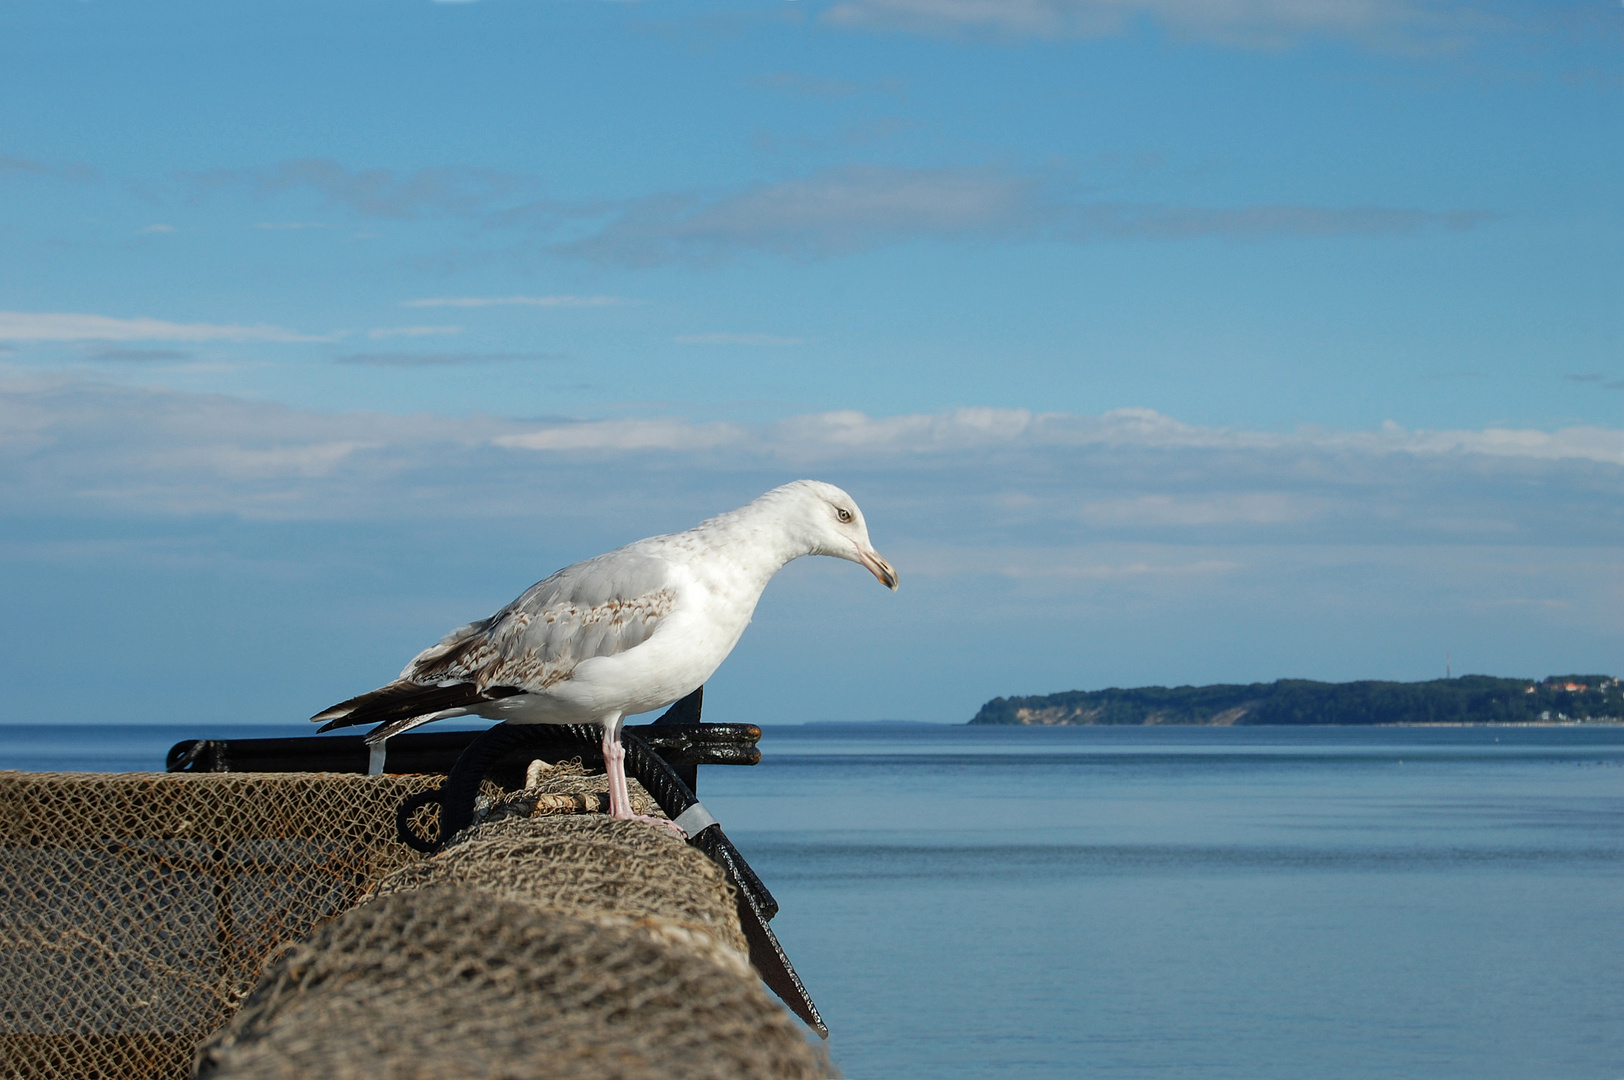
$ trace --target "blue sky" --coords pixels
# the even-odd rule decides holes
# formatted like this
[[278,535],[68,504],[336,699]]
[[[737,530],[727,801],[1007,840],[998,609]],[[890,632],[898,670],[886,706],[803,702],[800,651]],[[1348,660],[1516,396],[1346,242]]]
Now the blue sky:
[[1431,677],[1443,667],[1511,674],[1620,669],[1624,376],[1624,7],[1602,3],[1435,3],[1418,0],[781,0],[777,3],[417,2],[120,5],[20,1],[0,11],[0,589],[4,719],[289,720],[378,683],[449,626],[485,614],[555,567],[646,534],[680,528],[802,474],[851,489],[905,587],[890,597],[847,564],[796,565],[776,584],[706,700],[716,719],[965,719],[990,695],[1159,682]]

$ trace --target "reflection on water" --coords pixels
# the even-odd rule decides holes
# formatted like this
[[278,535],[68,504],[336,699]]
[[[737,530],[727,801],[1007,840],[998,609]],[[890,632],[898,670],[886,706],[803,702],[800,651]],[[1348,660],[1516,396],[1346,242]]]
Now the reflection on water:
[[[775,925],[831,1026],[834,1054],[849,1078],[1196,1078],[1267,1080],[1307,1077],[1624,1078],[1624,728],[1374,729],[1142,728],[988,729],[893,725],[767,728],[760,767],[702,769],[701,793],[783,904]],[[294,725],[274,729],[0,728],[0,768],[157,768],[168,745],[184,737],[307,734]]]

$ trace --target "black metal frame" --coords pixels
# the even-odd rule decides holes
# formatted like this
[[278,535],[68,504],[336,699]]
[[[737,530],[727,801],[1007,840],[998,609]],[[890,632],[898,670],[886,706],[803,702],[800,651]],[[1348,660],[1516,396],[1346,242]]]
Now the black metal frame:
[[[300,738],[183,740],[169,749],[165,763],[168,772],[319,772],[368,773],[372,753],[362,736],[313,736]],[[675,707],[653,724],[630,726],[622,730],[642,736],[657,755],[677,770],[691,788],[696,787],[698,765],[754,765],[760,762],[759,727],[748,724],[698,724],[696,710],[691,710],[694,720],[669,721]],[[449,774],[459,758],[483,732],[457,731],[407,734],[388,740],[383,772]],[[508,789],[520,786],[528,762],[535,757],[580,756],[587,760],[602,762],[598,746],[585,747],[553,725],[537,725],[537,740],[492,765],[488,776]]]

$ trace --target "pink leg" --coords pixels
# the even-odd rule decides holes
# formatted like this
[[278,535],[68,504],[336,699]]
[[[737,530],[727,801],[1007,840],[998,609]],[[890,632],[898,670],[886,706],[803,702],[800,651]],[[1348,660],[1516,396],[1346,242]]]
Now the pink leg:
[[624,820],[631,817],[628,788],[624,768],[624,750],[619,741],[618,734],[613,726],[605,726],[602,743],[602,752],[608,776],[609,813],[612,818]]
[[633,820],[668,828],[686,839],[686,834],[669,819],[647,815],[635,815],[632,811],[624,764],[625,754],[615,727],[606,725],[602,745],[602,750],[609,782],[610,817],[619,820]]

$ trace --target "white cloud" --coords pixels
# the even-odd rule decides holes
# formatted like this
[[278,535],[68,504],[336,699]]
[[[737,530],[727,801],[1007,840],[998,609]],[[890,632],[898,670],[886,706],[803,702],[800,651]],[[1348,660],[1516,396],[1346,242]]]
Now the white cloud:
[[120,318],[80,313],[44,313],[0,311],[0,339],[15,341],[132,341],[143,340],[166,341],[232,341],[309,342],[329,339],[268,325],[243,326],[200,323],[177,323],[148,318]]
[[1148,494],[1088,501],[1079,505],[1076,512],[1080,521],[1102,525],[1195,526],[1245,523],[1258,525],[1279,524],[1309,518],[1319,510],[1318,501],[1301,495],[1281,492],[1248,492],[1215,497],[1196,494],[1178,495]]
[[1456,48],[1505,23],[1479,6],[1433,0],[839,0],[824,11],[823,19],[832,25],[932,33],[988,33],[1016,37],[1097,37],[1130,32],[1140,20],[1150,21],[1177,38],[1250,48],[1283,48],[1308,39],[1338,39],[1389,50],[1410,51]]
[[472,308],[495,306],[576,307],[597,307],[618,305],[626,302],[624,298],[614,296],[598,295],[583,296],[569,295],[531,296],[514,295],[495,297],[440,297],[416,299],[402,302],[401,306],[418,308],[437,307],[449,307]]
[[245,191],[265,199],[297,189],[312,190],[330,203],[366,216],[410,220],[432,213],[455,214],[479,214],[536,188],[534,179],[489,170],[456,166],[429,168],[399,173],[384,168],[352,169],[330,159],[303,159],[285,161],[264,169],[214,171],[190,176],[191,185],[200,193],[219,191]]
[[414,325],[410,326],[375,328],[368,331],[367,336],[372,339],[382,339],[398,337],[418,337],[461,334],[463,328],[459,326]]
[[873,418],[856,411],[835,411],[790,418],[774,426],[780,445],[796,447],[800,453],[816,456],[843,455],[853,453],[918,453],[965,450],[995,444],[1009,444],[1031,437],[1045,421],[1044,417],[1025,410],[966,408],[948,414],[918,415]]
[[92,183],[98,179],[98,172],[85,164],[53,165],[48,163],[8,156],[0,155],[0,174],[8,173],[69,180],[84,183]]
[[708,333],[704,334],[680,335],[673,338],[674,342],[684,344],[771,346],[791,346],[804,344],[807,339],[796,337],[786,337],[761,334]]
[[[380,449],[384,444],[341,440],[309,441],[303,444],[261,446],[225,443],[217,443],[209,449],[206,467],[218,477],[231,481],[270,480],[309,480],[327,477],[359,451]],[[180,447],[156,451],[147,458],[146,465],[155,470],[192,468],[203,464],[192,447]],[[103,494],[113,498],[128,497],[121,487],[99,493],[92,487],[85,492],[92,495]]]
[[997,571],[1004,576],[1014,579],[1057,579],[1106,580],[1152,576],[1171,577],[1203,576],[1226,573],[1240,568],[1240,564],[1232,561],[1207,559],[1190,562],[1155,563],[1142,560],[1116,563],[1104,563],[1069,560],[1055,560],[1052,553],[1044,553],[1050,558],[1033,560],[1030,553],[1024,553],[1019,561],[1004,562]]
[[400,352],[351,353],[337,358],[338,364],[387,368],[404,368],[453,367],[556,360],[556,355],[543,353]]
[[958,236],[1029,231],[1053,212],[1043,203],[1032,180],[992,170],[876,168],[864,166],[829,171],[800,179],[757,185],[713,197],[662,193],[634,201],[597,232],[559,246],[562,253],[631,265],[650,265],[679,259],[716,260],[742,249],[801,256],[826,256],[869,249],[880,244],[925,235]]
[[[1596,427],[1416,431],[1389,425],[1374,430],[1273,432],[1188,425],[1148,410],[1119,410],[1098,417],[976,407],[943,414],[872,417],[849,411],[798,416],[763,425],[659,417],[537,422],[501,418],[324,414],[218,397],[22,377],[0,378],[0,502],[16,507],[23,488],[45,503],[73,500],[144,506],[143,512],[229,512],[305,517],[390,517],[408,504],[444,515],[471,511],[534,514],[562,487],[573,501],[670,501],[694,486],[722,484],[738,495],[801,475],[821,476],[914,508],[912,530],[936,544],[1066,542],[1099,536],[1348,543],[1403,537],[1431,543],[1445,537],[1489,543],[1596,542],[1624,526],[1624,430]],[[402,367],[534,359],[503,354],[365,354],[353,362]]]
[[545,451],[600,451],[623,452],[651,450],[707,450],[722,447],[747,445],[751,440],[751,433],[744,427],[720,423],[694,424],[674,419],[624,419],[560,424],[521,433],[497,436],[493,444],[506,448]]
[[[67,626],[91,595],[96,617],[73,624],[86,646],[116,657],[132,638],[169,641],[188,626],[201,670],[225,671],[228,685],[273,685],[290,670],[385,668],[449,625],[481,616],[548,571],[637,537],[684,527],[800,475],[838,482],[860,501],[877,545],[902,572],[903,592],[894,598],[849,564],[806,559],[771,585],[747,641],[707,692],[718,717],[817,719],[831,671],[878,715],[964,720],[991,695],[1092,686],[1283,677],[1418,677],[1453,647],[1456,664],[1525,675],[1598,666],[1624,629],[1624,430],[1609,428],[1272,432],[1185,424],[1147,409],[1088,416],[988,408],[878,418],[847,410],[756,424],[664,417],[548,421],[304,410],[228,397],[0,372],[0,576],[19,625]],[[307,713],[341,694],[303,687],[268,713]],[[207,630],[243,604],[255,609],[254,640]],[[160,684],[134,714],[158,716],[175,707],[171,686]],[[61,664],[39,681],[48,688],[84,675]],[[96,700],[129,689],[107,673]],[[55,663],[48,648],[29,664]]]
[[152,349],[117,347],[103,347],[87,353],[88,359],[101,361],[154,363],[186,361],[192,359],[192,353],[183,350],[169,349]]
[[[1409,430],[1390,422],[1373,431],[1303,430],[1289,434],[1188,425],[1148,409],[1119,409],[1095,417],[1014,409],[966,408],[943,414],[871,417],[853,410],[796,416],[763,428],[692,423],[672,419],[605,421],[633,447],[643,445],[636,432],[648,429],[652,445],[677,446],[684,437],[703,447],[719,445],[716,433],[726,429],[729,444],[751,447],[799,462],[865,455],[957,454],[1002,448],[1082,448],[1264,452],[1354,453],[1369,459],[1397,453],[1431,457],[1476,455],[1544,461],[1580,460],[1624,467],[1624,429],[1577,427],[1548,431],[1535,429]],[[564,425],[538,429],[530,435],[506,438],[500,445],[542,449],[570,448],[570,437],[552,435],[600,425]],[[1284,508],[1276,502],[1258,502],[1247,513],[1253,521],[1277,520]],[[1168,509],[1166,516],[1200,520],[1202,511]],[[1100,513],[1118,513],[1123,509],[1100,504]]]
[[[1029,172],[990,167],[909,168],[855,165],[727,189],[655,192],[641,197],[568,203],[541,197],[537,178],[453,166],[402,173],[381,169],[354,170],[331,160],[300,160],[257,170],[213,172],[189,178],[197,192],[243,192],[270,199],[295,190],[312,191],[360,216],[409,220],[430,216],[468,217],[501,231],[522,230],[555,255],[637,267],[682,262],[709,264],[751,253],[806,259],[833,257],[911,241],[1040,240],[1067,243],[1114,241],[1406,235],[1427,230],[1469,229],[1498,216],[1486,211],[1374,205],[1322,206],[1280,202],[1219,206],[1096,200],[1054,170]],[[408,307],[595,307],[628,302],[612,295],[429,296],[403,302]],[[259,223],[260,228],[320,227],[320,222]],[[921,6],[955,13],[961,7],[920,0]],[[860,139],[882,134],[890,120],[877,129],[852,135]],[[987,4],[986,11],[1017,11],[1022,0],[1012,7]],[[984,9],[974,0],[963,11]]]
[[[933,683],[991,664],[998,679],[971,678],[960,712],[999,691],[1057,689],[1087,679],[1224,679],[1261,665],[1279,675],[1409,673],[1416,650],[1437,647],[1442,622],[1479,641],[1493,635],[1513,661],[1536,644],[1547,671],[1570,646],[1624,633],[1624,430],[1605,428],[1266,432],[1185,424],[1147,409],[1088,416],[986,408],[886,417],[834,411],[759,425],[668,417],[535,421],[496,417],[327,413],[224,397],[99,384],[74,378],[0,375],[0,516],[10,523],[50,522],[33,540],[40,554],[20,554],[18,537],[0,537],[15,574],[54,559],[65,583],[97,556],[71,554],[73,539],[120,537],[158,552],[120,558],[192,558],[187,543],[236,545],[232,573],[273,595],[284,577],[326,561],[338,582],[356,580],[355,559],[393,560],[332,611],[363,601],[382,611],[405,595],[456,593],[453,615],[438,607],[425,636],[507,599],[506,584],[492,595],[489,567],[500,566],[515,590],[567,562],[647,534],[682,528],[800,475],[840,483],[864,506],[876,544],[903,573],[903,599],[828,587],[840,564],[802,564],[771,589],[752,641],[778,640],[771,667],[808,646],[799,618],[849,603],[860,658],[876,650]],[[317,598],[282,602],[289,625],[304,625]],[[457,536],[479,545],[477,580],[449,551],[466,549]],[[1034,654],[1044,658],[1043,686],[1028,684]],[[963,628],[945,647],[939,627]]]
[[803,177],[715,193],[664,193],[637,199],[602,214],[596,229],[553,247],[560,254],[631,266],[648,266],[681,261],[714,264],[748,251],[800,258],[831,257],[914,240],[1046,240],[1073,243],[1115,241],[1405,235],[1432,229],[1465,230],[1494,218],[1494,213],[1376,206],[1326,207],[1280,203],[1219,207],[1087,201],[1068,185],[1049,178],[989,168],[904,169],[866,166],[829,170]]

